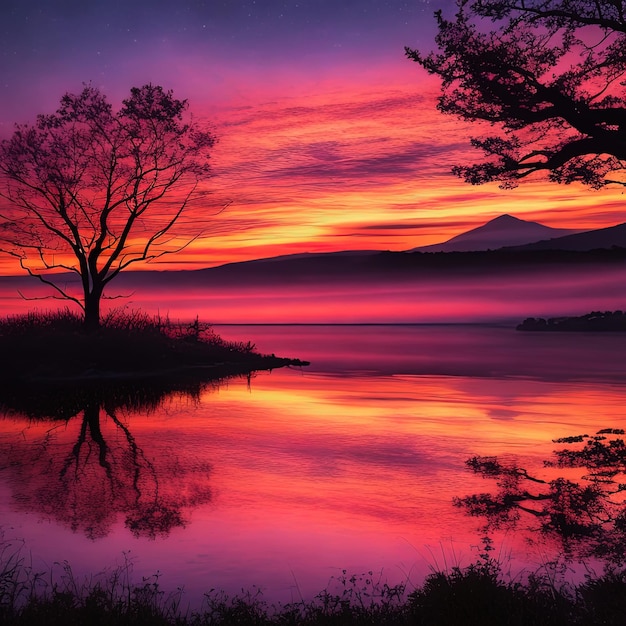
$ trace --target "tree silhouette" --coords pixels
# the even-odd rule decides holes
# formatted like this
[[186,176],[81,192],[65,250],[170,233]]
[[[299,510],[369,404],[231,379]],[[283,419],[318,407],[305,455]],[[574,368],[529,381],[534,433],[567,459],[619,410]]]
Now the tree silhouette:
[[[17,125],[12,136],[0,142],[0,196],[4,201],[0,208],[0,250],[18,259],[22,268],[52,288],[55,297],[72,300],[83,309],[85,325],[88,329],[98,328],[100,321],[100,304],[106,286],[125,268],[140,261],[148,261],[183,248],[195,237],[191,233],[175,233],[175,226],[199,190],[198,183],[209,175],[208,154],[214,143],[214,135],[183,119],[188,101],[175,99],[171,91],[149,84],[132,90],[117,112],[97,88],[87,85],[80,94],[65,94],[56,113],[38,116],[34,124]],[[80,295],[53,278],[58,271],[72,272],[80,278]]]
[[538,172],[546,172],[550,180],[561,183],[581,182],[597,189],[612,183],[626,186],[626,109],[624,105],[626,62],[626,3],[621,0],[594,2],[581,0],[457,0],[458,11],[452,20],[445,19],[440,10],[435,13],[438,26],[436,41],[439,51],[426,54],[406,47],[407,56],[421,65],[430,73],[443,79],[438,109],[472,122],[484,121],[500,129],[501,133],[471,140],[472,145],[485,153],[488,159],[480,163],[454,167],[453,171],[472,184],[499,180],[503,188],[514,187],[520,180]]
[[123,417],[126,408],[150,412],[156,410],[167,395],[166,390],[147,389],[145,393],[122,396],[85,392],[66,401],[51,393],[48,412],[43,398],[30,406],[33,423],[50,423],[51,418],[43,415],[63,415],[39,434],[29,437],[27,427],[17,440],[7,441],[0,450],[0,472],[5,474],[14,494],[15,506],[26,511],[35,511],[93,540],[105,537],[120,517],[133,535],[153,539],[166,536],[175,528],[186,526],[185,510],[211,501],[210,464],[200,461],[187,465],[169,451],[144,448],[132,434],[129,421]]
[[496,481],[499,490],[494,494],[484,492],[454,499],[455,505],[464,509],[469,515],[486,518],[485,531],[506,527],[524,528],[558,540],[565,555],[573,556],[591,556],[603,558],[621,565],[626,558],[626,446],[623,429],[604,429],[591,436],[587,434],[553,440],[569,447],[554,451],[553,459],[543,462],[547,468],[564,470],[569,475],[546,479],[533,474],[513,461],[502,461],[496,457],[472,457],[465,463],[475,473]]

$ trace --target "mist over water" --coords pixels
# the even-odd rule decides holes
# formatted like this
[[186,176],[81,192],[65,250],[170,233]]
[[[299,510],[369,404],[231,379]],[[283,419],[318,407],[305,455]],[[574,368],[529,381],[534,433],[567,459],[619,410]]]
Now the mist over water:
[[277,284],[273,286],[234,285],[203,289],[199,287],[174,293],[138,289],[132,297],[132,306],[169,312],[174,318],[189,319],[197,315],[214,323],[385,323],[480,322],[522,319],[529,316],[552,316],[581,314],[591,310],[605,310],[626,307],[626,268],[599,274],[593,270],[581,270],[572,272],[519,274],[434,278],[422,278],[414,282],[401,281],[389,282],[383,281],[332,283]]
[[[266,276],[256,282],[239,274],[230,281],[212,281],[208,274],[192,272],[160,274],[156,272],[123,274],[112,283],[108,295],[127,295],[125,298],[104,301],[104,307],[127,306],[165,315],[175,320],[190,320],[197,317],[214,324],[303,323],[467,323],[503,321],[518,322],[527,317],[551,317],[584,314],[592,310],[613,310],[626,308],[626,269],[618,264],[542,267],[530,268],[463,272],[462,268],[454,273],[422,273],[417,276],[388,279],[360,276],[347,280],[330,276],[325,281],[318,277],[286,280],[280,276]],[[17,290],[30,298],[48,293],[36,281],[20,278],[0,278],[0,310],[3,314],[25,311],[36,307],[43,309],[58,307],[58,300],[24,301]]]

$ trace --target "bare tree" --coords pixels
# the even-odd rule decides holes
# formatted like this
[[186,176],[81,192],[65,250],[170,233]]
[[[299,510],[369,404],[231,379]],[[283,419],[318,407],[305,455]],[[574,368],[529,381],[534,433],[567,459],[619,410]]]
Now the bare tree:
[[514,187],[520,180],[538,172],[546,172],[550,180],[561,183],[581,182],[597,189],[612,183],[626,186],[626,2],[619,0],[458,0],[455,19],[445,19],[440,10],[435,13],[439,30],[436,40],[438,51],[427,54],[406,47],[406,55],[443,80],[438,105],[439,110],[472,122],[486,121],[500,130],[495,135],[472,139],[472,144],[484,152],[487,159],[480,163],[455,167],[453,171],[474,185],[499,180],[503,188]]
[[[182,241],[174,228],[197,191],[199,182],[209,175],[208,157],[215,140],[211,133],[183,119],[189,104],[159,86],[149,84],[132,90],[129,97],[116,112],[99,89],[87,85],[80,94],[65,94],[56,113],[38,116],[34,124],[16,125],[13,135],[0,143],[0,196],[4,201],[0,209],[0,250],[18,259],[22,268],[53,289],[55,297],[72,300],[83,309],[86,329],[99,328],[101,300],[106,286],[125,268],[140,261],[148,261],[184,248],[195,237],[187,232]],[[54,275],[62,270],[79,276],[81,288],[79,293],[59,284]]]

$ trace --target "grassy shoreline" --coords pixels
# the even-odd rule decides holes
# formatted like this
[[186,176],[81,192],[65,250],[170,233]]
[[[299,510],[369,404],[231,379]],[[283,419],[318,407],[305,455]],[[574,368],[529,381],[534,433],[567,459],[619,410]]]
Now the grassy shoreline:
[[63,574],[56,582],[49,573],[36,572],[24,564],[23,556],[8,550],[0,551],[0,623],[6,626],[59,625],[74,624],[104,626],[288,626],[420,626],[561,626],[622,625],[626,611],[626,572],[613,570],[576,586],[557,583],[554,578],[537,574],[529,574],[523,582],[507,579],[499,563],[491,559],[480,558],[468,567],[454,567],[446,571],[433,571],[418,588],[408,590],[406,585],[390,586],[375,580],[372,572],[359,576],[344,575],[336,580],[332,590],[324,590],[311,600],[284,604],[269,604],[257,590],[232,597],[215,589],[207,593],[200,610],[185,609],[183,591],[168,595],[159,587],[158,574],[137,584],[132,582],[132,563],[107,574],[78,580],[67,563],[63,564]]
[[255,372],[291,366],[306,366],[309,362],[258,353],[250,342],[232,342],[224,340],[209,325],[196,320],[191,323],[175,323],[166,318],[150,316],[142,312],[115,312],[105,317],[99,330],[86,333],[80,316],[66,310],[47,313],[33,313],[0,319],[0,369],[0,411],[22,414],[34,419],[68,419],[89,407],[100,406],[112,410],[123,407],[144,410],[156,408],[170,394],[183,394],[197,399],[206,387],[218,387],[224,379],[236,377],[252,377]]
[[33,313],[0,319],[0,352],[11,357],[0,362],[0,379],[3,384],[49,384],[116,380],[143,381],[156,379],[191,378],[210,380],[292,365],[301,366],[309,363],[296,359],[259,354],[251,343],[225,341],[207,324],[196,320],[189,324],[175,323],[166,318],[151,316],[141,312],[115,312],[105,317],[98,331],[87,333],[84,329],[81,317],[67,310],[47,313]]

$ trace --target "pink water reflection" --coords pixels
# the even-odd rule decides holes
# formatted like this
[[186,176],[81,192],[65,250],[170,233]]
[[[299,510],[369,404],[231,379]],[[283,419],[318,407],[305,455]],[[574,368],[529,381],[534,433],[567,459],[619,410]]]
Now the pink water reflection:
[[[170,588],[183,584],[192,603],[199,602],[202,592],[215,586],[232,592],[259,584],[270,599],[290,600],[316,593],[344,568],[351,572],[381,571],[391,583],[406,579],[418,583],[436,560],[472,562],[478,542],[476,524],[451,506],[452,497],[490,488],[463,469],[464,459],[473,454],[512,454],[537,471],[552,449],[551,439],[607,426],[626,427],[623,409],[626,399],[622,362],[607,359],[600,373],[592,371],[602,349],[608,355],[626,353],[625,338],[612,336],[612,353],[601,347],[603,338],[580,341],[561,336],[558,342],[537,343],[526,353],[519,348],[520,336],[507,329],[478,327],[332,328],[231,327],[222,329],[227,337],[256,340],[260,348],[312,359],[312,368],[259,373],[252,381],[233,380],[216,392],[207,391],[198,403],[178,396],[150,415],[126,413],[124,423],[158,473],[165,492],[188,494],[202,486],[210,496],[203,502],[187,500],[182,509],[185,524],[156,539],[133,535],[124,524],[124,512],[117,512],[104,537],[89,539],[82,528],[73,529],[61,515],[33,504],[40,479],[4,462],[0,471],[1,517],[14,535],[24,537],[37,564],[68,559],[77,572],[97,572],[129,549],[136,558],[137,575],[164,572],[163,583]],[[0,446],[3,451],[41,450],[42,442],[65,455],[76,437],[76,421],[57,429],[9,416],[0,422]],[[528,551],[520,536],[499,538],[524,564],[537,564],[542,554]],[[123,440],[122,433],[105,420],[105,432],[111,442]],[[541,367],[531,375],[530,353]]]

